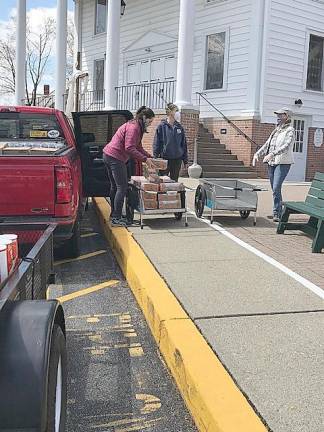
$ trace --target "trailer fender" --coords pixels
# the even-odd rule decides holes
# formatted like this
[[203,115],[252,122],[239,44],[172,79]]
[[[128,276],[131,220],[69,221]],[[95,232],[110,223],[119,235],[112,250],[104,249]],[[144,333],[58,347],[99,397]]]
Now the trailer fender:
[[59,326],[65,336],[65,326],[63,308],[56,300],[46,301],[23,301],[7,302],[0,315],[0,431],[16,429],[44,432],[47,428],[47,404],[50,356],[53,331]]

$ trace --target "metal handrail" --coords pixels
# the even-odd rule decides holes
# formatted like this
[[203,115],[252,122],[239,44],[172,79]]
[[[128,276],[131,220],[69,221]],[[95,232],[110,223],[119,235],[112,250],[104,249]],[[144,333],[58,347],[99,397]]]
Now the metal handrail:
[[200,98],[204,99],[207,103],[221,115],[225,121],[229,124],[241,135],[247,140],[251,143],[255,145],[257,148],[261,146],[256,143],[256,142],[243,131],[223,113],[214,105],[204,96],[204,93],[197,92],[195,93],[199,95],[199,106],[200,104]]
[[169,80],[167,81],[160,81],[137,84],[133,84],[123,85],[115,87],[116,91],[117,105],[117,109],[125,109],[125,107],[132,111],[137,109],[141,105],[147,105],[154,109],[164,109],[168,102],[173,102],[175,95],[175,80]]

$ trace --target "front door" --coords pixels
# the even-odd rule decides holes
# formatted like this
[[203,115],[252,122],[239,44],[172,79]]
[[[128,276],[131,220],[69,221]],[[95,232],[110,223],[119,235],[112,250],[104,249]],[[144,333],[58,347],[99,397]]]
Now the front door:
[[291,167],[287,179],[289,181],[294,181],[298,182],[301,181],[305,181],[306,165],[307,156],[308,134],[308,123],[307,118],[298,116],[294,116],[292,120],[295,131],[295,135],[296,139],[293,150],[294,154],[294,163]]

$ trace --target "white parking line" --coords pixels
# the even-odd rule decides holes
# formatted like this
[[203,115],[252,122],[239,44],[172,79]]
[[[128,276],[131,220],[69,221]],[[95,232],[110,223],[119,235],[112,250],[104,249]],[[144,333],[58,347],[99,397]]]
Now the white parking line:
[[[319,287],[310,281],[303,277],[299,275],[284,265],[254,247],[243,241],[234,235],[229,232],[224,228],[216,224],[210,224],[210,221],[203,217],[198,220],[200,220],[216,231],[227,237],[241,246],[275,267],[295,280],[324,300],[324,291]],[[195,214],[192,210],[187,212],[195,216]]]

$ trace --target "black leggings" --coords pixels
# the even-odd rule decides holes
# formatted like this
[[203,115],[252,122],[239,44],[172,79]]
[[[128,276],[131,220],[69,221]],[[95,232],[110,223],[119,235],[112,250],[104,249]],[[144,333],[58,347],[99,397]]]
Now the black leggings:
[[128,184],[127,168],[126,163],[109,156],[105,155],[103,158],[105,163],[110,181],[110,197],[111,207],[112,213],[111,214],[113,218],[120,219],[122,215],[122,210],[127,190]]

